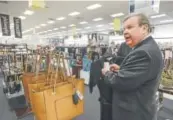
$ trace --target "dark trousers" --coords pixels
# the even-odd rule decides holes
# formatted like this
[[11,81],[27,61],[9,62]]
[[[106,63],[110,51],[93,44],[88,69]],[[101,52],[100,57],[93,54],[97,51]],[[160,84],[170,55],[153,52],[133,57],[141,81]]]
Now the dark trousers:
[[112,105],[111,104],[107,104],[103,103],[100,102],[100,120],[112,120]]

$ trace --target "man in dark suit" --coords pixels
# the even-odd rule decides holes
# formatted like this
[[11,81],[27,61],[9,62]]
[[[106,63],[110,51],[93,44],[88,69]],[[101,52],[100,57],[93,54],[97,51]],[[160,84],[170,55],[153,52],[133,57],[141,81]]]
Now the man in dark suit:
[[157,44],[152,37],[149,35],[151,31],[149,20],[145,15],[137,13],[139,14],[132,14],[126,18],[123,23],[124,31],[124,37],[127,45],[131,47],[132,51],[127,55],[120,66],[116,64],[110,65],[110,71],[106,69],[107,68],[102,69],[102,73],[105,77],[104,78],[104,82],[110,86],[113,90],[112,107],[112,120],[157,120],[156,113],[157,113],[156,106],[156,100],[155,96],[159,85],[159,81],[163,66],[163,64],[161,52]]

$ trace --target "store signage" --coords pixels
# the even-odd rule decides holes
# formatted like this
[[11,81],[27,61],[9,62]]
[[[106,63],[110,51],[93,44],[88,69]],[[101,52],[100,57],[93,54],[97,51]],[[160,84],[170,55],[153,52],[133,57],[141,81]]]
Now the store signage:
[[2,34],[4,36],[11,36],[10,23],[10,19],[9,15],[1,14],[0,15],[1,24]]
[[72,33],[73,31],[73,39],[76,39],[76,26],[73,26]]
[[54,38],[50,38],[49,41],[49,45],[59,46],[57,45],[61,44],[64,44],[64,39]]
[[119,18],[115,18],[113,22],[115,32],[116,31],[120,31],[121,27],[121,22]]
[[108,35],[101,34],[97,33],[90,33],[92,34],[88,34],[88,40],[90,45],[97,45],[101,43],[104,43],[108,41]]
[[132,13],[136,12],[135,11],[135,0],[129,0],[129,14]]
[[13,17],[14,25],[14,29],[15,37],[18,38],[22,38],[22,28],[21,19],[16,17]]
[[155,14],[159,13],[160,1],[161,0],[142,0],[144,1],[138,0],[129,0],[129,13],[134,13],[132,12],[139,13],[143,13],[149,16],[149,15],[154,14]]
[[29,7],[31,7],[33,9],[38,9],[45,8],[46,4],[45,5],[45,0],[29,0]]

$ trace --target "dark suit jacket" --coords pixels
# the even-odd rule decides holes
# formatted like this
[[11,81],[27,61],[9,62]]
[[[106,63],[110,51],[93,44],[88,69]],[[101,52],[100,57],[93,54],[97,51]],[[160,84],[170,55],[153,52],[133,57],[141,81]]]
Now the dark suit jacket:
[[150,36],[136,46],[125,58],[120,67],[120,69],[118,73],[108,72],[105,74],[105,78],[104,81],[113,88],[113,102],[112,100],[113,108],[112,114],[113,116],[113,120],[156,120],[156,109],[155,96],[159,83],[159,81],[161,73],[163,66],[163,64],[161,52],[157,44],[153,39],[151,36]]

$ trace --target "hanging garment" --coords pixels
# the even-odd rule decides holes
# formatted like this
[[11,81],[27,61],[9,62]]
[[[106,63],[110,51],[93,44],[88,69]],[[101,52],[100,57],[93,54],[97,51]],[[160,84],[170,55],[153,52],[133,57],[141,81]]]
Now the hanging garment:
[[101,49],[102,55],[103,56],[106,52],[107,48],[103,48]]
[[99,53],[97,52],[92,52],[91,59],[93,61],[97,61],[99,58]]
[[81,49],[82,57],[87,54],[87,48],[83,48]]
[[83,65],[82,63],[83,70],[87,72],[91,70],[90,69],[92,61],[91,60],[86,57],[88,56],[84,56],[82,61]]

